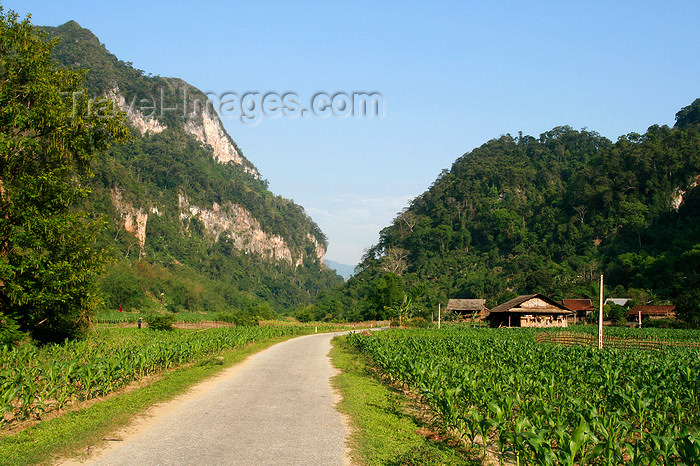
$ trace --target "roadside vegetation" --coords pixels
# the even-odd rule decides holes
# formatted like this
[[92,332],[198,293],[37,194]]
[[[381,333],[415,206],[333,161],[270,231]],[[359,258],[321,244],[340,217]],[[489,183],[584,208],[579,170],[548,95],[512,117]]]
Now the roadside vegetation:
[[330,354],[334,366],[342,372],[333,378],[333,385],[343,397],[337,408],[349,419],[352,433],[350,443],[352,464],[365,465],[479,465],[478,456],[462,448],[462,443],[446,434],[439,424],[431,422],[430,415],[426,413],[409,398],[394,388],[388,386],[378,380],[368,357],[349,344],[347,335],[333,339],[334,347]]
[[315,331],[313,326],[265,326],[261,327],[239,327],[191,331],[183,330],[163,331],[114,328],[101,328],[84,340],[38,348],[31,343],[14,348],[6,346],[0,350],[0,464],[31,464],[44,461],[57,455],[83,452],[99,443],[105,434],[125,424],[152,404],[168,400],[205,378],[276,342]]
[[[606,295],[627,296],[637,303],[674,303],[680,319],[667,325],[700,326],[700,98],[678,111],[674,127],[652,125],[645,134],[630,133],[613,142],[591,131],[561,126],[535,137],[503,135],[463,155],[384,229],[347,283],[316,259],[328,240],[299,205],[269,192],[267,183],[238,165],[220,164],[173,117],[162,121],[169,130],[141,136],[110,100],[89,100],[116,85],[137,95],[162,87],[177,92],[181,81],[147,76],[107,52],[96,37],[73,22],[43,31],[0,6],[0,353],[0,464],[40,463],[100,442],[102,437],[153,403],[170,399],[205,377],[276,341],[314,331],[318,324],[258,325],[277,318],[281,309],[303,322],[335,322],[389,320],[398,326],[429,327],[435,310],[450,297],[485,298],[489,307],[519,294],[542,293],[555,299],[597,296],[596,278],[603,273],[608,277]],[[504,330],[450,326],[352,335],[337,341],[334,359],[343,372],[334,381],[345,397],[341,406],[358,428],[353,440],[358,464],[469,464],[493,453],[501,460],[521,464],[700,464],[700,349],[674,347],[645,351],[562,347],[536,342],[534,329]],[[267,232],[283,237],[300,263],[274,261],[241,252],[232,237],[210,235],[201,219],[180,217],[180,195],[198,205],[242,205]],[[124,215],[113,204],[117,195],[135,209],[151,212],[147,241],[125,231]],[[700,330],[614,329],[610,333],[676,341],[700,341]],[[192,332],[173,328],[173,322],[198,323],[205,320],[229,325]],[[436,422],[398,393],[373,379],[375,372],[391,386],[406,389]],[[624,324],[624,309],[602,309],[614,323]],[[76,59],[94,71],[75,70]]]
[[106,395],[144,377],[216,354],[225,350],[241,347],[253,342],[283,336],[308,333],[309,327],[242,327],[210,329],[204,332],[125,329],[100,329],[88,339],[39,348],[33,345],[25,345],[11,349],[6,346],[0,349],[0,427],[9,422],[41,418],[47,413],[61,409],[72,403]]
[[[535,343],[536,331],[528,329],[494,329],[450,326],[443,329],[407,329],[348,335],[347,344],[372,361],[372,365],[387,382],[412,390],[421,402],[437,414],[443,426],[480,450],[485,457],[492,451],[503,461],[523,464],[699,464],[700,457],[700,349],[667,347],[662,350],[623,350],[560,346]],[[677,340],[700,341],[700,331],[687,331]],[[665,336],[674,338],[673,330],[666,330]],[[655,329],[650,334],[657,338],[661,333]],[[629,329],[636,337],[640,331]]]

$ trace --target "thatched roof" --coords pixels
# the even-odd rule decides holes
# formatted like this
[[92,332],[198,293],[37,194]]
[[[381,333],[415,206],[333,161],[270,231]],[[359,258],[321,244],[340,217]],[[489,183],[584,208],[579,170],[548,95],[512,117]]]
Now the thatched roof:
[[486,310],[486,299],[449,299],[447,306],[447,311],[481,311]]
[[[555,301],[541,294],[534,294],[530,295],[521,295],[495,307],[490,310],[491,314],[498,313],[503,313],[510,312],[522,314],[550,314],[554,313],[561,314],[575,314],[562,304]],[[535,298],[539,299],[545,302],[548,305],[544,307],[530,307],[522,308],[521,305]]]

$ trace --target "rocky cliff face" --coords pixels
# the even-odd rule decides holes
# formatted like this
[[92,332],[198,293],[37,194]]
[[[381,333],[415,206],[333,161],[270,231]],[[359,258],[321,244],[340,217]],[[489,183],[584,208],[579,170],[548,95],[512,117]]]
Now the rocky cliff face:
[[[51,55],[62,66],[90,69],[85,76],[85,92],[98,106],[104,98],[111,98],[127,116],[133,135],[130,141],[96,154],[90,186],[92,192],[81,204],[84,211],[107,218],[97,246],[109,251],[120,272],[106,271],[104,297],[121,286],[130,287],[138,281],[146,303],[157,288],[160,294],[157,305],[161,306],[165,300],[172,309],[225,312],[252,309],[253,304],[262,301],[277,307],[291,307],[310,303],[319,292],[335,285],[340,279],[321,262],[327,244],[324,234],[298,204],[270,192],[256,169],[228,134],[206,95],[183,80],[146,73],[110,53],[94,34],[72,20],[60,26],[43,28],[50,39],[59,39]],[[110,305],[119,305],[115,294]]]
[[108,95],[115,100],[120,110],[126,113],[131,124],[143,135],[149,133],[153,133],[153,134],[162,132],[166,127],[160,123],[157,119],[150,117],[145,119],[143,116],[138,110],[134,109],[132,105],[128,104],[124,96],[120,92],[118,87],[114,87]]
[[[255,167],[243,157],[224,128],[220,118],[209,108],[202,111],[199,106],[191,105],[192,110],[184,122],[184,130],[195,137],[200,144],[212,147],[212,157],[221,163],[233,163],[242,166],[245,172],[255,179],[259,179],[259,173]],[[130,122],[142,135],[159,133],[166,129],[166,125],[161,123],[156,117],[144,117],[140,111],[134,107],[133,103],[128,102],[124,95],[120,91],[118,86],[108,93],[116,102],[120,110],[126,113]]]
[[127,232],[134,234],[138,241],[141,256],[144,250],[146,239],[146,229],[148,218],[148,212],[141,207],[137,208],[130,203],[123,200],[123,195],[120,189],[116,188],[112,188],[111,193],[112,202],[121,219],[123,227]]
[[259,178],[259,172],[254,167],[247,164],[234,145],[231,139],[224,129],[221,121],[216,115],[212,116],[210,111],[205,111],[198,115],[193,115],[187,119],[184,127],[187,132],[195,137],[201,144],[211,146],[213,150],[213,157],[218,161],[222,163],[235,163],[243,166],[246,173],[257,179]]
[[232,241],[236,248],[247,253],[255,253],[279,261],[293,262],[293,255],[282,236],[269,234],[263,231],[258,221],[244,208],[229,202],[222,206],[216,203],[209,208],[193,205],[183,193],[178,194],[178,203],[180,219],[187,230],[190,220],[195,219],[203,223],[207,235],[211,236],[215,241],[219,241],[222,235],[227,235]]
[[[207,236],[216,242],[226,235],[232,241],[235,248],[247,254],[257,254],[276,261],[284,261],[296,267],[301,265],[305,257],[304,252],[292,250],[283,237],[266,232],[262,229],[258,220],[244,207],[228,202],[223,205],[215,203],[210,207],[203,207],[192,204],[185,194],[180,192],[178,196],[179,219],[185,232],[189,230],[191,220],[201,221]],[[111,200],[119,216],[124,230],[134,235],[137,239],[141,255],[143,255],[147,240],[146,230],[149,214],[162,215],[159,207],[137,207],[123,199],[122,191],[116,187],[111,189]],[[314,248],[314,260],[321,262],[327,249],[313,234],[308,233],[307,238]]]
[[671,200],[672,206],[675,211],[678,211],[688,191],[698,186],[700,182],[700,175],[695,178],[695,180],[688,186],[688,190],[684,190],[680,187],[677,187],[674,192]]
[[307,234],[307,238],[314,246],[315,256],[321,263],[326,252],[326,247],[314,236],[310,233]]
[[[202,222],[208,236],[218,242],[223,234],[230,238],[236,248],[248,254],[257,254],[276,261],[284,261],[297,267],[302,264],[305,257],[303,251],[293,251],[283,237],[266,232],[262,229],[259,221],[244,207],[230,202],[221,205],[214,203],[209,207],[198,206],[191,203],[185,194],[180,192],[178,196],[179,219],[187,231],[191,218]],[[229,135],[225,131],[219,118],[202,111],[200,115],[194,115],[185,122],[185,131],[192,135],[204,146],[210,146],[213,151],[212,155],[218,162],[242,165],[245,172],[255,179],[259,178],[258,170],[239,154]],[[125,201],[121,189],[114,186],[111,190],[112,203],[119,214],[124,229],[136,236],[142,255],[146,244],[146,228],[149,214],[147,207],[137,207]],[[130,123],[144,136],[161,132],[167,128],[155,118],[146,118],[136,109],[129,105],[117,87],[112,93],[121,110],[127,114]],[[313,246],[315,258],[320,264],[326,251],[325,245],[309,232],[306,237]],[[159,212],[158,207],[153,207],[153,212]]]

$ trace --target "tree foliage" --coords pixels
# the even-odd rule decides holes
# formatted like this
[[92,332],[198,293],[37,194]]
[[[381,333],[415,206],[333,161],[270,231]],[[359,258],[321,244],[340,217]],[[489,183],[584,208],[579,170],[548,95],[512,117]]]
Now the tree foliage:
[[41,341],[60,341],[80,334],[96,301],[93,285],[96,274],[101,270],[103,255],[94,245],[102,222],[73,208],[88,192],[86,181],[91,174],[90,165],[96,152],[107,148],[112,141],[124,141],[128,133],[110,101],[89,101],[82,85],[85,73],[56,66],[50,55],[56,41],[49,42],[27,19],[21,20],[12,10],[5,15],[0,7],[0,213],[0,311],[15,319],[22,329]]
[[644,296],[646,301],[677,301],[687,322],[698,321],[700,303],[697,299],[700,267],[700,186],[700,128],[696,114],[700,99],[678,113],[676,127],[654,125],[644,134],[630,133],[613,142],[593,132],[561,126],[535,137],[503,135],[460,157],[449,170],[444,170],[430,188],[411,202],[381,234],[378,244],[370,248],[358,267],[359,271],[336,296],[359,313],[375,304],[373,283],[381,282],[389,264],[394,263],[395,251],[401,251],[401,278],[407,287],[422,282],[428,290],[416,303],[434,309],[449,298],[485,298],[490,307],[520,294],[541,293],[560,299],[572,297],[595,298],[597,277],[604,272],[608,286],[626,294]]
[[[266,302],[278,310],[310,303],[319,292],[342,283],[342,279],[322,265],[316,256],[315,245],[309,237],[314,237],[323,248],[327,246],[326,236],[300,205],[270,192],[266,181],[250,174],[258,172],[228,135],[224,135],[242,158],[241,163],[221,163],[213,158],[213,148],[201,144],[186,128],[186,124],[201,124],[201,114],[183,117],[183,98],[187,95],[189,108],[208,99],[203,93],[180,79],[148,75],[110,53],[94,34],[72,21],[60,26],[42,28],[48,35],[61,41],[52,50],[52,57],[66,69],[89,68],[85,75],[88,96],[98,97],[117,92],[138,114],[142,99],[156,106],[152,116],[141,114],[144,119],[151,118],[165,129],[161,132],[141,132],[133,126],[130,140],[99,153],[92,166],[95,175],[90,181],[91,194],[80,201],[83,210],[103,214],[106,224],[96,243],[108,252],[111,261],[99,283],[107,309],[133,310],[206,311],[221,313],[246,312]],[[233,205],[245,208],[266,234],[282,237],[294,257],[293,263],[271,259],[242,251],[233,234],[214,235],[208,232],[201,218],[196,215],[181,218],[180,195],[199,208],[213,210],[215,205],[224,213]],[[124,211],[115,206],[115,193],[119,194],[122,203],[147,215],[144,245],[131,231],[126,231]]]
[[696,126],[700,125],[700,98],[698,98],[690,105],[681,109],[676,115],[676,122],[675,127],[682,129],[692,125]]

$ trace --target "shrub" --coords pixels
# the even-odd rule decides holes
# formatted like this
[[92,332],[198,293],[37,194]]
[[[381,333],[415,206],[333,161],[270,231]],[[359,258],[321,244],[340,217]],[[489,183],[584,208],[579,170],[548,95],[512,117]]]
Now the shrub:
[[128,310],[141,308],[144,305],[146,296],[140,282],[137,271],[132,268],[129,264],[119,263],[113,266],[109,272],[103,277],[101,287],[106,307],[110,309],[116,309],[120,306]]
[[217,313],[214,319],[215,321],[229,323],[235,323],[235,314],[232,312],[221,312]]
[[19,330],[19,325],[10,316],[6,316],[0,311],[0,347],[13,345],[26,335]]
[[293,316],[300,322],[305,322],[303,323],[310,322],[316,320],[314,312],[314,305],[307,305],[305,306],[301,306],[294,312]]
[[249,311],[252,314],[262,319],[274,319],[277,315],[274,310],[269,303],[263,302],[252,307]]
[[217,314],[215,318],[216,321],[231,323],[235,324],[237,326],[258,326],[259,324],[258,320],[253,316],[249,314],[238,311],[232,312],[222,312]]
[[625,320],[626,310],[624,307],[614,303],[607,303],[604,308],[604,316],[614,324],[622,325],[626,324],[626,318]]
[[666,328],[670,329],[675,328],[683,328],[685,327],[684,323],[671,319],[666,318],[660,319],[651,319],[647,318],[642,320],[642,328]]
[[157,330],[171,330],[173,329],[172,325],[174,320],[174,316],[165,314],[151,314],[146,317],[146,321],[150,329]]
[[407,328],[408,327],[421,328],[425,328],[429,327],[429,323],[425,318],[421,317],[414,317],[406,323]]
[[677,306],[676,310],[680,318],[687,323],[690,328],[695,328],[700,327],[700,289],[694,288],[684,292],[673,301]]

